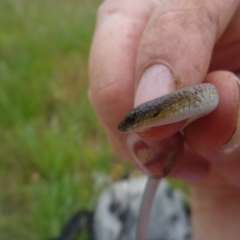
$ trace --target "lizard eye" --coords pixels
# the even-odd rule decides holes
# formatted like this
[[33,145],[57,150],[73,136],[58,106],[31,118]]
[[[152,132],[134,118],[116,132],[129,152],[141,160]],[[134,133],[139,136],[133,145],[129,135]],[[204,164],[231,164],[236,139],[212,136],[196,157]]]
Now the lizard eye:
[[134,123],[136,118],[136,114],[135,113],[131,113],[133,114],[130,114],[126,120],[127,124],[129,124],[129,125]]
[[134,124],[135,123],[137,118],[137,114],[134,112],[131,113],[124,118],[120,123],[118,127],[118,128],[121,132],[125,132],[129,130],[127,129],[131,129],[131,128]]

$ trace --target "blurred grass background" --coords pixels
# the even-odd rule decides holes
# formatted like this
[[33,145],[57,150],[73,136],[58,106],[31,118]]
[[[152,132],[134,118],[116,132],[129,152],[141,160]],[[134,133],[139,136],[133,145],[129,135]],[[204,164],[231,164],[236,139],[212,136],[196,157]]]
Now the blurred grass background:
[[22,0],[0,0],[0,146],[0,239],[48,239],[58,234],[63,224],[78,208],[85,208],[92,209],[97,199],[97,193],[95,181],[91,174],[96,170],[108,174],[117,160],[117,156],[111,151],[104,134],[91,108],[86,95],[88,84],[87,70],[88,54],[94,27],[97,8],[101,0],[36,0],[32,1]]

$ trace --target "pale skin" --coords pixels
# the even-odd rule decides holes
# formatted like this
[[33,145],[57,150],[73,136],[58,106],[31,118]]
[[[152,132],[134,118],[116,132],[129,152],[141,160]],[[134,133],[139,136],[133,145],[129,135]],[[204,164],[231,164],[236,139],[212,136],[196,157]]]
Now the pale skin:
[[[103,123],[113,147],[130,161],[134,161],[126,143],[127,135],[119,133],[117,129],[118,124],[121,120],[135,105],[170,92],[185,86],[208,82],[216,86],[220,97],[220,102],[216,110],[209,115],[193,122],[184,128],[182,136],[179,132],[185,121],[154,128],[138,134],[144,139],[173,141],[176,160],[170,175],[174,177],[183,179],[189,183],[191,189],[192,209],[192,223],[194,240],[240,240],[240,127],[239,110],[240,96],[239,86],[240,66],[240,0],[193,0],[189,1],[169,0],[105,0],[99,9],[97,23],[90,56],[89,68],[90,82],[89,96],[99,118]],[[151,75],[146,73],[160,64],[164,67]],[[161,172],[161,168],[155,170]]]

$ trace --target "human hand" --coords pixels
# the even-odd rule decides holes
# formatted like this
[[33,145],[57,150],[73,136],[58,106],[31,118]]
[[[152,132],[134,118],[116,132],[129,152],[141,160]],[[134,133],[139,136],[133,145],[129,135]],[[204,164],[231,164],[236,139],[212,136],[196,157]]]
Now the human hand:
[[[198,180],[198,183],[192,183],[193,209],[193,223],[196,239],[240,239],[240,233],[237,224],[240,219],[240,207],[238,203],[240,199],[240,174],[239,163],[240,159],[239,100],[239,85],[237,75],[240,70],[240,14],[239,1],[235,0],[225,1],[220,0],[190,1],[124,0],[106,0],[99,9],[98,20],[90,57],[90,78],[91,82],[89,96],[99,117],[106,128],[110,140],[115,148],[130,159],[136,158],[146,172],[160,177],[165,165],[163,160],[173,153],[176,159],[170,175],[184,179],[190,182]],[[193,122],[185,128],[183,136],[179,132],[185,121],[154,128],[139,134],[141,138],[124,135],[118,132],[117,126],[121,119],[136,105],[168,93],[185,86],[197,84],[203,82],[209,82],[215,85],[219,91],[220,101],[217,109],[209,115]],[[146,155],[148,162],[157,155],[161,156],[150,166],[145,161]],[[152,145],[148,140],[152,140],[154,148],[146,148],[144,143]],[[204,227],[212,228],[207,231],[203,231]]]

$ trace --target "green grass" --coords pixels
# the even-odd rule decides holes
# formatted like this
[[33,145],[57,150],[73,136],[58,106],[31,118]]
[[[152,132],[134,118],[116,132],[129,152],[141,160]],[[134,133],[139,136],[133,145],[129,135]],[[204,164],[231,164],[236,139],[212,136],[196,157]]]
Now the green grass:
[[97,0],[37,0],[33,1],[21,0],[0,0],[0,149],[0,239],[48,239],[56,235],[65,221],[79,208],[93,209],[97,196],[96,184],[92,176],[93,171],[109,173],[117,157],[110,149],[102,129],[98,123],[89,103],[86,94],[88,85],[87,72],[87,58],[93,32],[97,7],[101,1]]
[[[57,235],[63,225],[73,213],[82,208],[93,209],[97,200],[100,189],[93,175],[95,171],[109,175],[119,159],[111,150],[105,136],[104,132],[98,122],[87,99],[88,78],[87,73],[88,54],[94,27],[97,8],[102,0],[36,0],[32,1],[24,0],[0,0],[0,166],[0,239],[37,240],[46,240]],[[172,184],[178,185],[179,181]],[[82,240],[87,238],[77,238]]]

